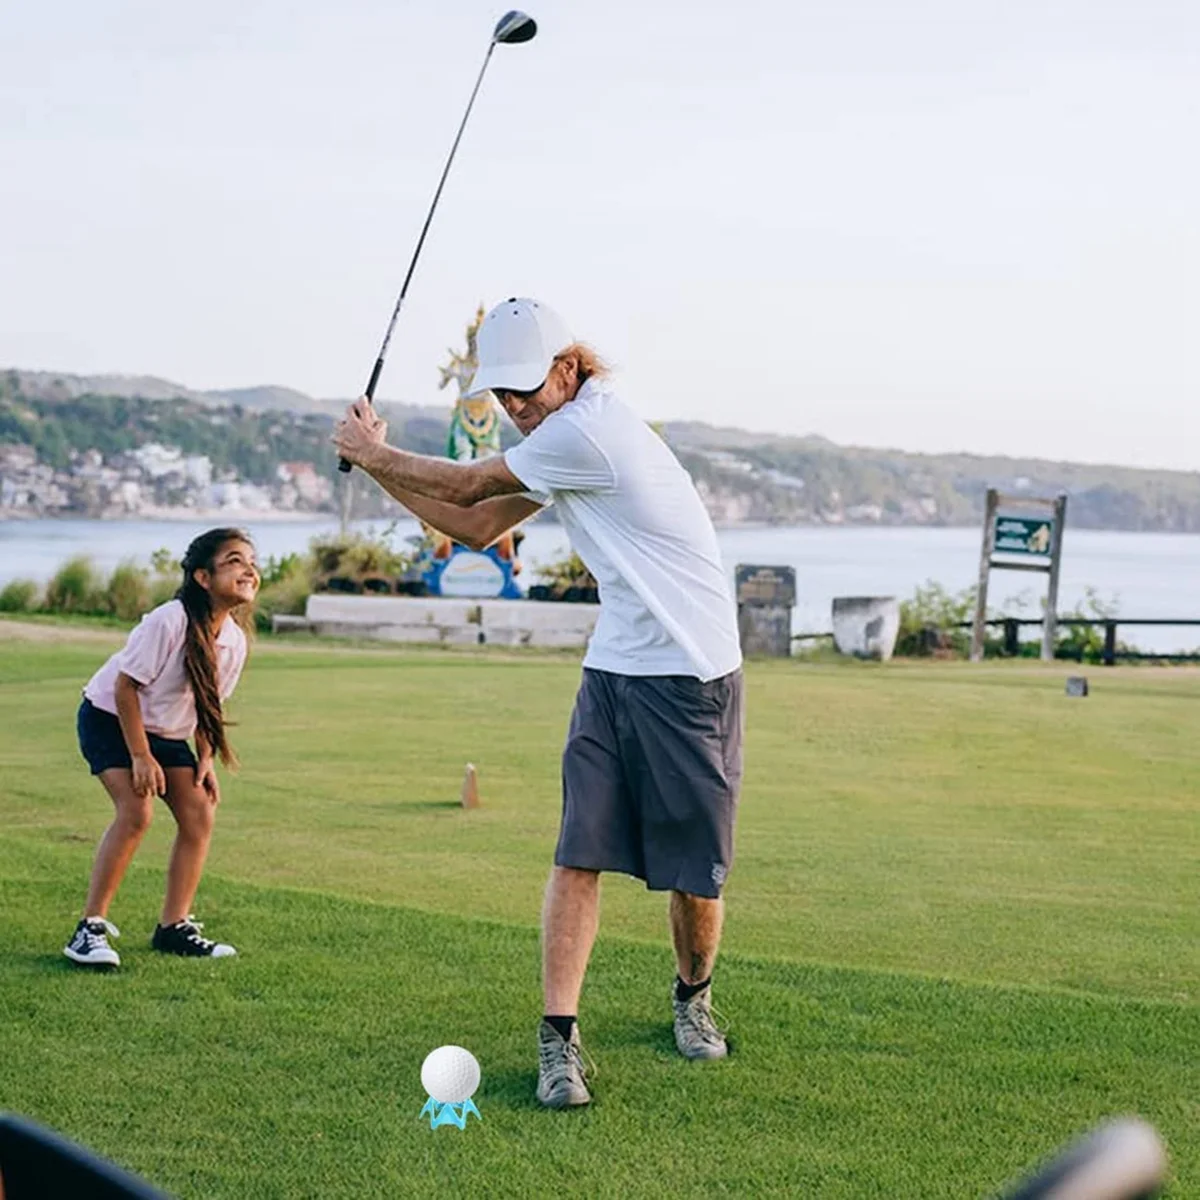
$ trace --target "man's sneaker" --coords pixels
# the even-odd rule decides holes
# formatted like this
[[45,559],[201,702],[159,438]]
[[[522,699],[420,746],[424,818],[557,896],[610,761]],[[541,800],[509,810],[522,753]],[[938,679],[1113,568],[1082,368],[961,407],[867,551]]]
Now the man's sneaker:
[[237,955],[233,946],[204,938],[201,934],[202,924],[190,916],[170,926],[157,925],[150,944],[154,950],[186,957],[208,957],[219,958]]
[[592,1100],[586,1084],[587,1073],[583,1060],[578,1024],[573,1025],[570,1040],[566,1039],[551,1025],[543,1020],[540,1024],[538,1033],[539,1053],[539,1073],[536,1097],[543,1106],[556,1109],[586,1105]]
[[120,965],[120,955],[108,944],[108,936],[119,937],[120,931],[103,917],[91,916],[80,920],[71,939],[62,952],[75,963],[95,967],[115,967]]
[[687,1000],[679,1000],[677,982],[673,990],[674,1032],[677,1048],[684,1057],[695,1060],[724,1058],[728,1051],[725,1035],[714,1021],[711,1001],[711,986],[707,986]]

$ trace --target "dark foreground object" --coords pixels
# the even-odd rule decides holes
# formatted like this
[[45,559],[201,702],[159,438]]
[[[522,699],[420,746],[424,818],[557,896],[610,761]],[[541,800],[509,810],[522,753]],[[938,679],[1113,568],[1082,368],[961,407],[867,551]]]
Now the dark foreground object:
[[0,1200],[46,1200],[52,1196],[75,1200],[170,1200],[165,1194],[103,1159],[30,1121],[7,1114],[0,1114]]

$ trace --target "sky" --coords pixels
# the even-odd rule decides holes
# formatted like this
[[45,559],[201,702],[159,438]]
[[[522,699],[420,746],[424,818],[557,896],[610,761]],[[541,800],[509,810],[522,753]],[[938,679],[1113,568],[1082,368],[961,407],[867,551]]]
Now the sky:
[[[399,319],[378,396],[413,403],[449,403],[436,371],[479,304],[536,295],[615,365],[621,392],[644,415],[930,452],[969,451],[1200,470],[1200,6],[1192,0],[742,0],[737,6],[700,0],[529,0],[539,36],[494,52]],[[155,374],[201,390],[278,383],[325,399],[362,391],[501,7],[481,0],[213,0],[202,6],[143,0],[0,1],[0,366],[82,373]]]

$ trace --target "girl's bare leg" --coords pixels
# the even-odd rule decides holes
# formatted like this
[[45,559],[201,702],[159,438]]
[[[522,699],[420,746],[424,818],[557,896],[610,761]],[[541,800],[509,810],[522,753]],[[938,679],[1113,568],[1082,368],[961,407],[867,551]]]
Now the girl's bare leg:
[[99,843],[93,865],[83,916],[107,916],[109,906],[122,880],[127,868],[151,821],[154,799],[153,795],[140,795],[133,790],[131,769],[125,768],[110,768],[97,776],[113,801],[116,815]]
[[159,923],[165,926],[177,923],[190,914],[208,852],[219,796],[211,794],[195,784],[195,771],[189,767],[166,768],[167,788],[166,801],[177,823],[177,832],[169,860],[166,893]]

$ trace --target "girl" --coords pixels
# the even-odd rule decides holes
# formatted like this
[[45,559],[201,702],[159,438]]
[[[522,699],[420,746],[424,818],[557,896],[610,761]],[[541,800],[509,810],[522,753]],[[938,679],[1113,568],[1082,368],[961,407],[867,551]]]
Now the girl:
[[[227,957],[236,954],[234,947],[204,938],[190,910],[207,854],[219,792],[213,756],[232,768],[237,762],[227,739],[222,704],[232,693],[246,661],[248,645],[244,629],[260,584],[252,541],[243,530],[218,527],[199,536],[189,546],[182,562],[183,580],[175,598],[148,613],[130,635],[125,647],[110,658],[86,685],[77,723],[81,753],[112,799],[116,813],[97,850],[83,916],[63,953],[74,962],[89,966],[119,966],[120,958],[107,939],[120,933],[107,919],[108,907],[151,820],[155,795],[164,797],[178,829],[169,861],[165,901],[151,944],[155,950],[185,956]],[[185,740],[194,733],[196,754]]]

